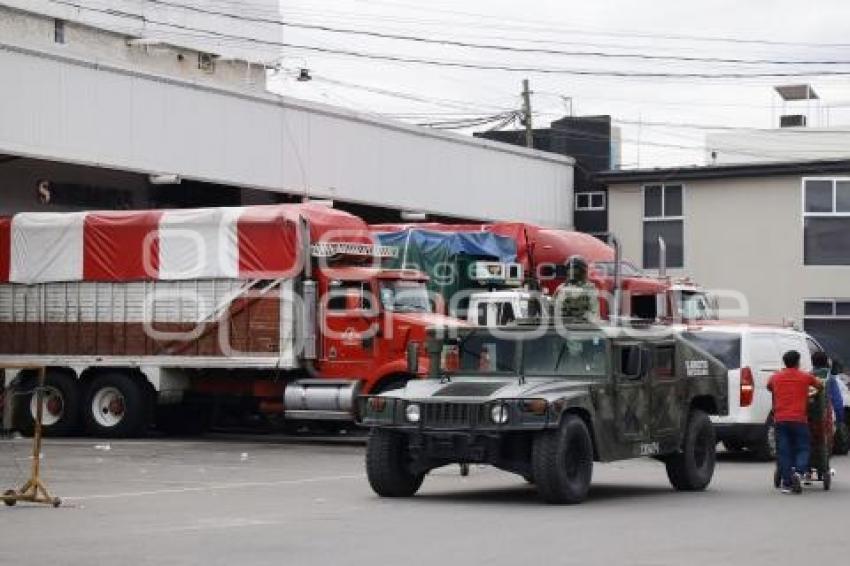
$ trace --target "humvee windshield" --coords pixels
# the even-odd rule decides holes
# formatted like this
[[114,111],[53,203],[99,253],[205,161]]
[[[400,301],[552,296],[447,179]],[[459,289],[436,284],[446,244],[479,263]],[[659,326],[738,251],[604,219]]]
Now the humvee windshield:
[[514,336],[495,336],[488,332],[474,332],[457,342],[457,364],[446,363],[447,371],[457,373],[521,373],[526,376],[569,377],[603,377],[607,375],[608,359],[605,340],[602,336],[589,333],[571,333],[567,338],[556,334],[550,334],[525,340],[519,332]]

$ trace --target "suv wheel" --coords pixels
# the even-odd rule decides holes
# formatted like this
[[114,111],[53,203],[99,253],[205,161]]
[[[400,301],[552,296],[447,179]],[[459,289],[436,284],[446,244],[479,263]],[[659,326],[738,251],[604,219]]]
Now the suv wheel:
[[382,497],[410,497],[417,492],[424,480],[424,474],[412,474],[408,468],[408,442],[406,436],[387,430],[373,429],[370,434],[367,446],[366,457],[366,464],[368,481],[375,493]]
[[576,415],[566,415],[558,429],[542,431],[535,437],[532,457],[533,479],[542,498],[548,503],[573,504],[582,502],[586,497],[591,483],[593,463],[593,444],[588,428],[584,421]]
[[772,417],[766,422],[764,431],[758,442],[749,446],[755,458],[760,461],[771,461],[776,459],[777,452],[776,445],[776,436],[775,429]]
[[716,442],[714,430],[709,418],[703,411],[693,410],[689,417],[685,433],[681,452],[667,457],[665,461],[668,478],[675,489],[682,491],[697,491],[705,489],[712,479],[716,460]]

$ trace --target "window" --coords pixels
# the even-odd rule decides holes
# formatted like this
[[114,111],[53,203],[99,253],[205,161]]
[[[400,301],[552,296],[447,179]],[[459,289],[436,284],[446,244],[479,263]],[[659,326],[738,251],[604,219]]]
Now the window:
[[643,268],[654,269],[660,267],[660,261],[659,238],[663,238],[666,245],[666,267],[679,268],[684,267],[683,238],[684,240],[683,227],[684,214],[683,207],[683,186],[679,184],[660,184],[643,186]]
[[512,304],[508,302],[498,303],[498,320],[497,324],[501,326],[510,324],[516,320],[516,318]]
[[729,370],[738,369],[741,365],[741,335],[736,333],[708,331],[695,331],[693,332],[685,332],[681,335],[684,340],[694,347],[707,352],[722,362]]
[[675,348],[672,346],[660,346],[655,349],[654,362],[653,364],[656,377],[663,378],[670,378],[675,377],[674,367],[675,361]]
[[328,299],[328,310],[335,311],[365,310],[372,311],[372,294],[368,282],[356,281],[336,281],[331,283]]
[[483,302],[478,304],[478,325],[486,326],[488,323],[487,317],[488,311],[488,304]]
[[575,196],[575,211],[601,211],[606,209],[606,194],[600,191],[598,192],[578,192]]
[[54,19],[54,42],[58,44],[65,44],[65,21],[60,19]]
[[804,313],[803,324],[804,330],[817,340],[829,356],[846,364],[850,362],[850,299],[844,298],[837,299],[812,299],[804,302]]
[[850,265],[850,179],[836,179],[810,178],[803,180],[804,253],[804,265]]

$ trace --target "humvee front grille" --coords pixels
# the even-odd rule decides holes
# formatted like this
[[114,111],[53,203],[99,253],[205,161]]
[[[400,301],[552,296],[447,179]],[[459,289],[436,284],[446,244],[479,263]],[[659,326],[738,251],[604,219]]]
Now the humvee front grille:
[[468,427],[474,425],[479,405],[459,403],[427,403],[422,405],[423,411],[423,424],[427,426],[444,428],[463,427]]

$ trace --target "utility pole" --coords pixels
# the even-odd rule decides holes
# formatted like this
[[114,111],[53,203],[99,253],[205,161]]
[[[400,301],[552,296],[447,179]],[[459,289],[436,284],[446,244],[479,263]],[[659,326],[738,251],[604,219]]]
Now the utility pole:
[[523,102],[522,115],[523,113],[522,122],[525,128],[526,147],[533,148],[533,132],[531,106],[531,92],[529,89],[529,79],[523,79],[523,90],[522,94]]

